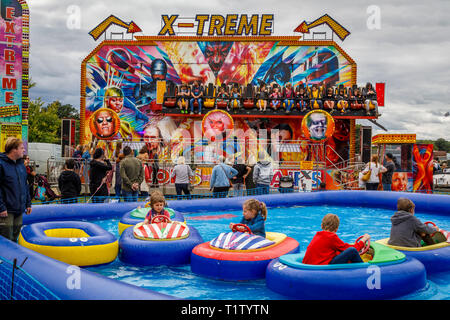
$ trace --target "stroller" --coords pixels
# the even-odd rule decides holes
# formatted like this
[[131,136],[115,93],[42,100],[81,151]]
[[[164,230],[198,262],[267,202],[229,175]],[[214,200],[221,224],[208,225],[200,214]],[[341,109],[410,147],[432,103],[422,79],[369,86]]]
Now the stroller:
[[52,190],[50,185],[48,182],[47,178],[43,175],[38,174],[35,176],[35,180],[36,190],[35,188],[33,199],[37,200],[46,201],[46,200],[51,201],[56,200],[57,196],[53,190]]

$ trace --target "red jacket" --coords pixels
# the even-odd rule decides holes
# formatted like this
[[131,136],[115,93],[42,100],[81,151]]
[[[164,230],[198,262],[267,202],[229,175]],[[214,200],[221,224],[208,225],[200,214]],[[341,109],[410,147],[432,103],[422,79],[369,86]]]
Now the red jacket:
[[325,231],[318,231],[307,248],[303,261],[304,264],[319,265],[325,265],[329,264],[332,259],[343,251],[350,247],[355,247],[358,251],[364,247],[364,243],[360,241],[354,245],[352,245],[345,243],[339,238],[335,232]]

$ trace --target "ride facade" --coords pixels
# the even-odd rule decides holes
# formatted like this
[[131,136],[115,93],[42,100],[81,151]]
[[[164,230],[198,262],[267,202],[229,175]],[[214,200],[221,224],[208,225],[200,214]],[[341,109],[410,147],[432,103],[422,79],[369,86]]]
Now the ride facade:
[[[277,163],[276,169],[281,170],[271,183],[275,188],[280,176],[302,175],[302,179],[312,180],[311,166],[318,172],[313,184],[317,186],[328,179],[328,167],[343,167],[354,160],[356,139],[355,124],[356,119],[377,119],[379,115],[378,107],[384,107],[384,84],[357,83],[357,63],[333,40],[332,35],[337,34],[342,41],[350,33],[328,15],[315,24],[307,24],[295,30],[304,33],[294,36],[272,36],[273,18],[262,15],[218,18],[217,14],[206,17],[198,15],[192,24],[178,16],[162,16],[164,27],[158,36],[134,36],[129,40],[103,40],[81,63],[81,142],[103,148],[108,156],[113,156],[116,149],[129,144],[135,151],[145,145],[150,150],[155,150],[160,163],[175,163],[178,156],[182,155],[192,163],[199,164],[195,184],[206,187],[211,171],[211,164],[222,155],[234,163],[239,157],[251,165],[257,162],[258,150],[264,150],[268,158]],[[330,36],[321,40],[305,38],[319,22],[331,28]],[[162,168],[155,175],[161,184],[170,183],[170,170]],[[91,32],[95,40],[110,26],[108,18]],[[184,36],[181,32],[193,27],[199,22],[204,23],[202,29],[194,30],[194,35]],[[295,179],[296,187],[303,185],[301,179]]]

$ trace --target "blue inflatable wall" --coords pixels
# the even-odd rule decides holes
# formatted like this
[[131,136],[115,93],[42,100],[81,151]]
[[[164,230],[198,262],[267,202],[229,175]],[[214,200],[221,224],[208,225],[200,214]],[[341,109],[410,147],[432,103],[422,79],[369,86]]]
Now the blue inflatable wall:
[[[172,297],[140,288],[107,278],[91,272],[81,269],[81,282],[80,289],[68,289],[67,283],[68,275],[68,265],[46,257],[22,247],[12,242],[0,237],[0,256],[11,261],[16,258],[20,264],[24,261],[23,269],[29,273],[58,296],[62,299],[171,299]],[[323,192],[278,194],[256,196],[252,197],[265,202],[268,207],[280,207],[300,205],[325,205],[371,207],[390,209],[395,210],[397,199],[404,196],[415,202],[417,211],[438,215],[450,215],[450,197],[445,195],[435,195],[393,192],[371,191],[325,191]],[[127,212],[139,206],[143,206],[145,202],[132,202],[128,203],[71,204],[42,205],[33,207],[33,212],[29,216],[24,215],[24,224],[44,221],[119,218]],[[168,206],[183,213],[208,212],[214,207],[214,211],[241,210],[243,202],[249,197],[234,197],[230,198],[192,200],[170,201]]]

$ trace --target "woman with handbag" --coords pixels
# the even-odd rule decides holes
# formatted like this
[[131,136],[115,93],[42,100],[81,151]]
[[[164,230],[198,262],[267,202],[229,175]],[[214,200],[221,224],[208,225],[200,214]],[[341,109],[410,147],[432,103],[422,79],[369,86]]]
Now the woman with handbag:
[[181,156],[177,159],[177,163],[173,169],[170,177],[170,181],[175,176],[175,189],[179,200],[183,192],[188,196],[190,195],[190,191],[189,187],[190,183],[190,177],[195,176],[190,166],[185,164],[185,158]]
[[380,183],[381,183],[380,178],[380,173],[383,173],[387,171],[387,170],[384,166],[379,163],[379,160],[378,155],[374,155],[371,157],[371,161],[367,164],[365,168],[362,172],[363,175],[361,179],[365,181],[366,189],[367,190],[377,190]]

